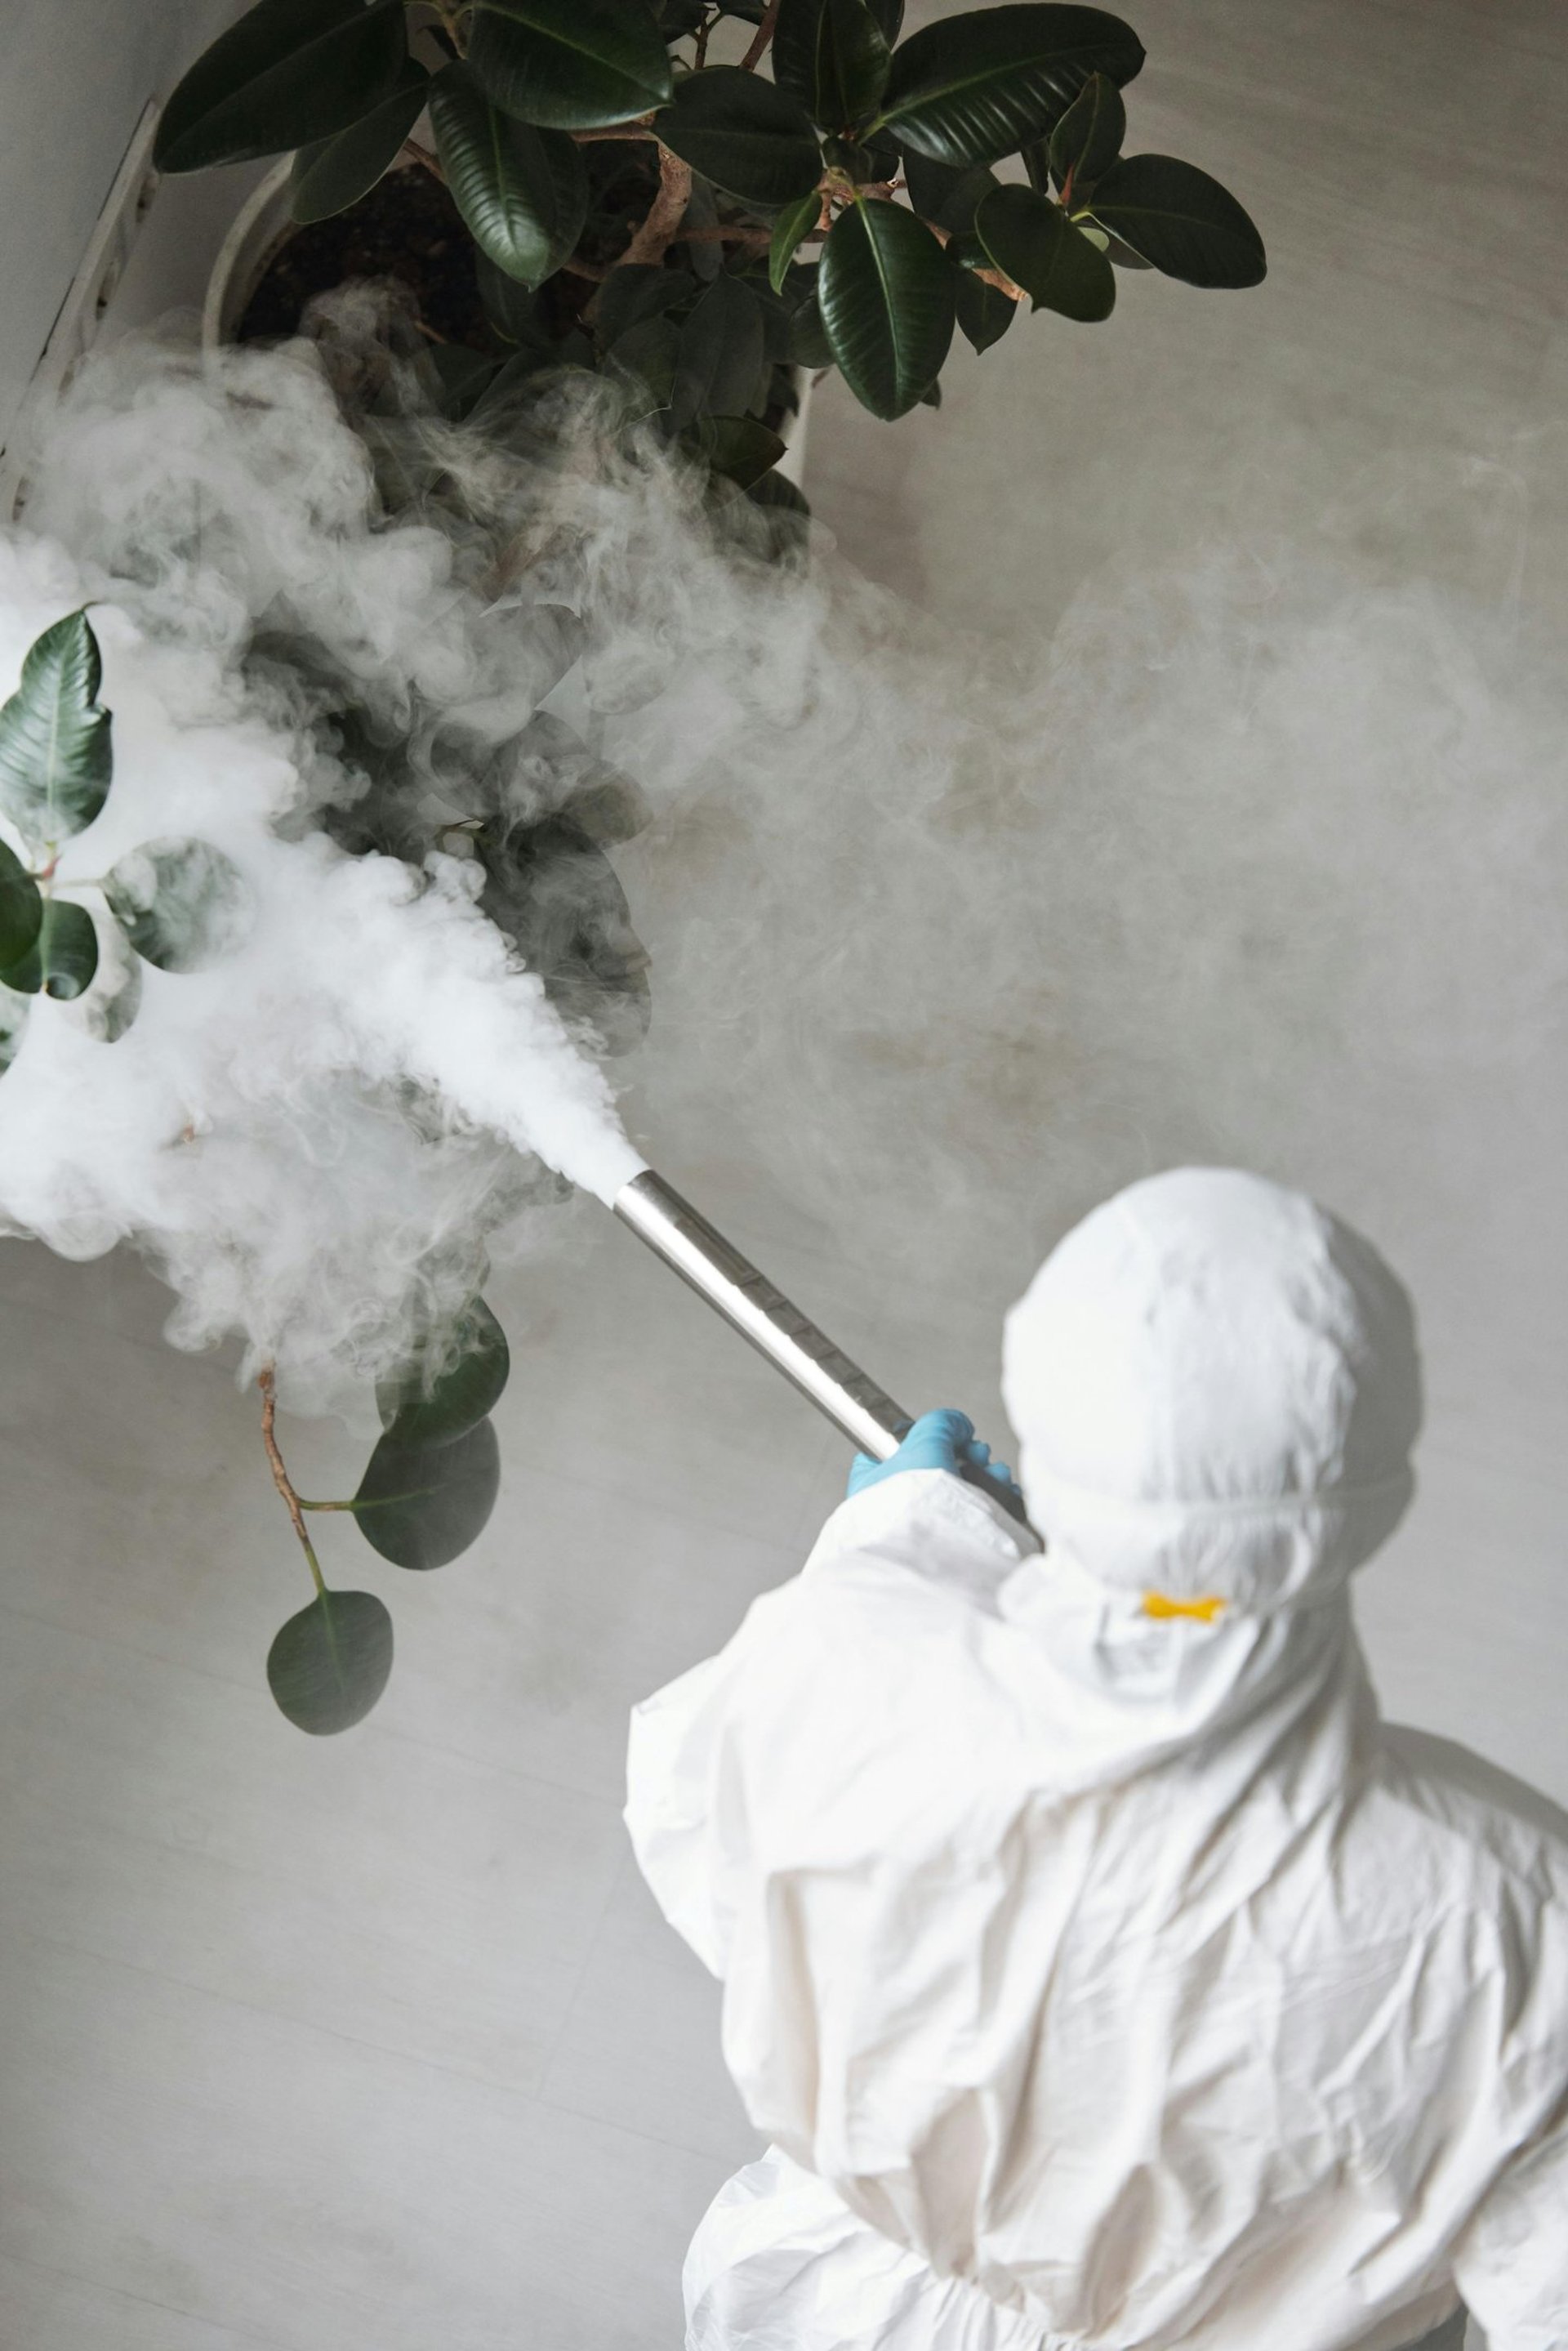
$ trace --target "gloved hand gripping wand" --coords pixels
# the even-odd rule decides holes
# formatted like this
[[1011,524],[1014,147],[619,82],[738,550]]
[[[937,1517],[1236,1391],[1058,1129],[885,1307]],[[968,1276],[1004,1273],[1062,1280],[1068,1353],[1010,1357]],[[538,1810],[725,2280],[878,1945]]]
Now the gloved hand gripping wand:
[[[913,1419],[658,1174],[647,1169],[626,1184],[614,1197],[614,1212],[818,1407],[860,1451],[886,1461],[896,1450]],[[994,1481],[978,1471],[964,1474],[1025,1523],[1023,1511]]]

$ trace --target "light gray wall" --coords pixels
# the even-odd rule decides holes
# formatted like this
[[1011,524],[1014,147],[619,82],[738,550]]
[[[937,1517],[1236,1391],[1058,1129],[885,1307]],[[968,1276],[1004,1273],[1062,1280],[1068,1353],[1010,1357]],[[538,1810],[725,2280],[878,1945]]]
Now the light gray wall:
[[5,16],[4,71],[0,78],[0,177],[3,181],[5,225],[0,240],[0,313],[6,324],[0,344],[0,443],[4,439],[130,136],[149,98],[164,96],[198,45],[235,12],[232,0],[12,0]]

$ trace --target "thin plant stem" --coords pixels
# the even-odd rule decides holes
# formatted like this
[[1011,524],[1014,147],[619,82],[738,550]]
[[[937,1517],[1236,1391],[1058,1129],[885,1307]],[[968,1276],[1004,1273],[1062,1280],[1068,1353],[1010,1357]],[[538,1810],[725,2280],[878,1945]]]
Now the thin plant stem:
[[258,1384],[263,1397],[262,1435],[275,1484],[283,1499],[314,1579],[318,1596],[325,1598],[327,1591],[317,1555],[305,1528],[301,1501],[289,1478],[275,1438],[275,1368],[269,1363],[258,1374]]
[[742,70],[751,71],[754,69],[773,40],[779,11],[779,0],[768,0],[768,4],[752,41],[740,62]]

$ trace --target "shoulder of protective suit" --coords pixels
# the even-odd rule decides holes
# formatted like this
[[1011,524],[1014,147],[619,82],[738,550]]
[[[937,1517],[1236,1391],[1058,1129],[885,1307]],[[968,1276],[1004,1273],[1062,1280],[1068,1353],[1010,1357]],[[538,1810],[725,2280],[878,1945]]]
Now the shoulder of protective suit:
[[908,1471],[864,1488],[839,1506],[828,1520],[806,1561],[805,1573],[813,1579],[864,1563],[920,1577],[923,1581],[958,1589],[985,1605],[1023,1561],[1039,1552],[1038,1539],[981,1489],[941,1469]]
[[1538,1790],[1458,1743],[1406,1726],[1385,1725],[1382,1793],[1403,1813],[1456,1899],[1467,1885],[1478,1908],[1495,1920],[1506,1911],[1516,1919],[1552,1913],[1568,1971],[1568,1813]]

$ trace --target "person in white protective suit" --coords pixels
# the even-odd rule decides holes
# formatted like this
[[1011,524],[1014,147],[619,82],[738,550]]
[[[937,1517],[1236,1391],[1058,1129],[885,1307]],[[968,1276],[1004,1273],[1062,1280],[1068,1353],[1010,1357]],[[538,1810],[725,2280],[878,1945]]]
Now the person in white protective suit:
[[[801,1575],[757,1601],[730,1645],[636,1711],[628,1817],[639,1863],[668,1917],[723,1983],[723,2053],[769,2151],[721,2191],[685,2265],[688,2351],[1356,2351],[1462,2338],[1463,2300],[1496,2351],[1568,2351],[1568,1816],[1458,1746],[1381,1721],[1353,1626],[1347,1579],[1391,1531],[1408,1502],[1420,1384],[1408,1301],[1372,1248],[1303,1197],[1240,1173],[1187,1169],[1133,1186],[1066,1237],[1007,1320],[1003,1389],[1043,1552],[986,1490],[940,1468],[877,1469],[830,1519]],[[916,1458],[946,1433],[955,1468],[968,1425],[948,1414],[915,1427]]]

